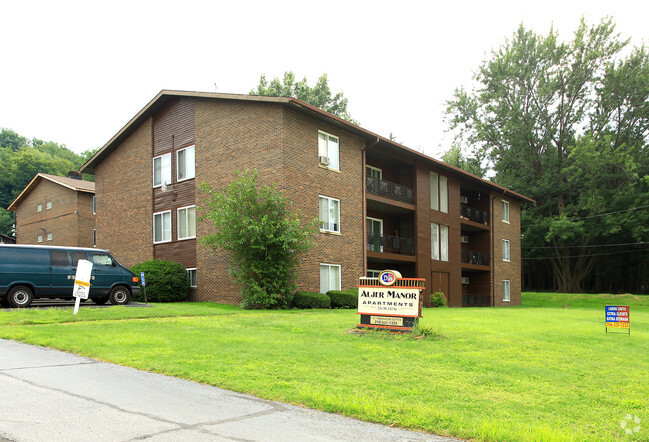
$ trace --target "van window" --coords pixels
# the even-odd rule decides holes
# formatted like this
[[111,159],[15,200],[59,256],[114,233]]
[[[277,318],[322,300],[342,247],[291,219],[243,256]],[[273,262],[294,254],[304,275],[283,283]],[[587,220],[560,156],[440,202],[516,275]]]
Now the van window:
[[88,256],[86,252],[71,252],[72,261],[72,265],[73,267],[77,267],[78,262],[80,259],[87,260]]
[[101,266],[111,266],[113,265],[113,261],[111,257],[109,255],[105,254],[97,254],[93,253],[92,256],[92,260],[94,264],[94,265]]
[[51,251],[51,265],[54,266],[69,266],[69,261],[68,252],[66,251]]

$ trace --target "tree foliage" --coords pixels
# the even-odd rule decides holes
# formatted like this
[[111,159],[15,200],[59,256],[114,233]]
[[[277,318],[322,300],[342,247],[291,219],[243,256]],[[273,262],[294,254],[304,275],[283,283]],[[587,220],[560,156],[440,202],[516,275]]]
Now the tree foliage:
[[480,152],[476,152],[473,156],[465,156],[459,146],[455,146],[446,151],[442,156],[442,161],[470,173],[482,178],[486,175],[486,170],[482,165],[483,160]]
[[348,100],[344,97],[342,92],[333,95],[328,84],[328,79],[327,74],[323,74],[318,80],[314,87],[308,85],[306,77],[300,81],[296,81],[294,73],[288,70],[284,75],[283,81],[276,77],[269,82],[262,73],[257,88],[250,91],[251,95],[286,97],[290,97],[298,99],[346,120],[355,124],[359,124],[350,115],[347,109],[348,104]]
[[296,270],[301,255],[311,247],[316,229],[316,219],[305,225],[301,225],[299,213],[292,212],[289,201],[274,186],[258,185],[256,171],[237,172],[236,179],[227,187],[218,191],[203,182],[201,189],[206,195],[202,214],[199,220],[211,220],[215,225],[215,232],[200,239],[203,243],[215,249],[223,249],[229,252],[230,272],[234,280],[241,288],[244,308],[287,308],[287,298],[295,290]]
[[[11,203],[38,173],[45,173],[62,176],[66,176],[70,170],[77,170],[95,150],[90,150],[79,156],[64,146],[51,141],[46,142],[36,138],[30,140],[9,129],[0,129],[0,234],[11,235],[12,226],[15,222],[15,213],[5,210]],[[92,179],[92,176],[84,176],[84,179]]]
[[[478,86],[471,90],[458,89],[448,106],[451,128],[457,135],[457,141],[477,149],[491,161],[495,182],[536,199],[538,205],[524,209],[522,216],[526,282],[548,289],[539,278],[548,273],[554,275],[554,288],[566,292],[578,292],[587,287],[616,291],[616,287],[598,279],[602,274],[598,269],[631,265],[639,274],[625,279],[627,289],[643,290],[638,275],[647,273],[647,254],[627,253],[623,250],[592,247],[596,245],[639,243],[649,240],[647,211],[627,210],[646,205],[649,189],[646,177],[649,165],[646,142],[649,131],[649,60],[644,47],[634,49],[624,57],[622,51],[629,43],[620,39],[610,18],[591,26],[582,19],[571,41],[561,42],[553,30],[547,35],[538,35],[521,25],[513,37],[481,65],[475,76]],[[543,269],[544,263],[550,263],[552,270]],[[611,212],[617,215],[599,216]]]

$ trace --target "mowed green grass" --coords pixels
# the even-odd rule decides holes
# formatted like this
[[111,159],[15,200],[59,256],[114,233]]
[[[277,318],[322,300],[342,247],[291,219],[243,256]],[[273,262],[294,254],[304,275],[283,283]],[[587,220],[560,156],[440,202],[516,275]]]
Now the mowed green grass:
[[[649,296],[568,295],[524,293],[524,306],[507,308],[424,309],[421,325],[437,334],[420,339],[386,333],[350,334],[359,320],[354,310],[298,311],[244,311],[234,307],[215,304],[170,304],[144,308],[82,309],[76,317],[68,310],[43,310],[0,312],[0,337],[51,347],[142,369],[159,372],[271,399],[293,403],[390,425],[470,439],[506,441],[597,440],[649,440]],[[604,305],[631,305],[631,335],[605,334],[604,309]],[[619,422],[629,413],[642,419],[640,432],[627,437]]]

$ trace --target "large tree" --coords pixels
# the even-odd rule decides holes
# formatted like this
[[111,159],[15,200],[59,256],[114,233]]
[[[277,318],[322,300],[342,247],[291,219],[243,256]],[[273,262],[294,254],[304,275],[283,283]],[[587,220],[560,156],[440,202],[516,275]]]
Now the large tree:
[[[481,150],[491,160],[496,182],[536,199],[537,205],[526,209],[523,214],[523,244],[529,251],[525,256],[538,267],[541,260],[546,259],[551,263],[557,290],[570,292],[581,291],[585,280],[603,256],[593,245],[622,239],[617,218],[606,224],[596,215],[634,206],[646,190],[646,184],[637,173],[647,164],[645,144],[647,129],[646,51],[641,48],[625,59],[620,54],[627,42],[620,39],[611,20],[607,18],[592,27],[582,19],[571,41],[561,42],[553,29],[546,35],[539,35],[521,25],[513,37],[481,65],[475,76],[477,86],[471,90],[458,89],[447,107],[452,128],[458,137],[456,141]],[[636,229],[635,241],[646,238]]]
[[250,91],[251,95],[291,97],[308,103],[318,108],[326,111],[355,124],[359,124],[350,115],[347,109],[348,101],[344,96],[342,92],[333,95],[328,84],[328,79],[327,74],[323,74],[318,80],[314,87],[308,85],[306,77],[300,81],[296,81],[294,73],[290,71],[284,72],[283,83],[277,76],[269,82],[262,73],[257,88]]

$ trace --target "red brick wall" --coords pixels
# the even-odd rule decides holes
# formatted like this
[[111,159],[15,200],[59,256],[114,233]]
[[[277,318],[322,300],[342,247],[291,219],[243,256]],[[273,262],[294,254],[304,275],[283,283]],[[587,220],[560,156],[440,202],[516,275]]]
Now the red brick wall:
[[152,208],[152,119],[148,119],[102,161],[95,169],[95,176],[97,203],[97,247],[108,249],[127,268],[153,257]]
[[[497,196],[493,202],[493,227],[494,251],[493,286],[494,305],[498,306],[521,305],[521,264],[520,219],[520,202],[510,198]],[[506,223],[502,221],[502,200],[504,199],[510,203],[510,222]],[[510,241],[510,262],[503,261],[502,256],[502,239],[506,239]],[[503,301],[503,280],[510,280],[510,302]],[[496,194],[492,192],[492,198]]]

